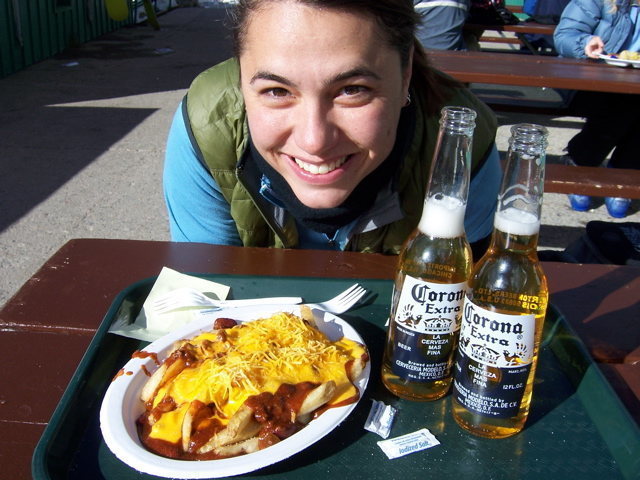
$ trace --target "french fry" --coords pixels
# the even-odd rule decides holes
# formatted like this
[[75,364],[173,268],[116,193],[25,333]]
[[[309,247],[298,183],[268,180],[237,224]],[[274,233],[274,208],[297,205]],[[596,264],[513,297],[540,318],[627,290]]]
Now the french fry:
[[230,445],[220,446],[215,449],[216,454],[225,457],[229,457],[256,452],[260,449],[259,438],[254,436],[254,437],[248,439],[241,442],[232,444]]
[[313,314],[312,309],[308,306],[304,304],[300,306],[300,317],[311,325],[315,326],[316,325],[315,318]]
[[141,391],[140,397],[143,402],[146,403],[152,400],[155,394],[159,387],[165,373],[167,369],[166,363],[163,363],[151,376],[147,381],[143,387]]
[[366,365],[367,357],[363,355],[362,357],[354,359],[350,367],[347,372],[347,376],[351,382],[355,382],[361,375]]
[[193,427],[193,420],[198,412],[205,406],[202,402],[198,400],[193,400],[190,404],[183,418],[182,429],[182,448],[184,452],[188,452],[191,439],[191,434]]
[[181,372],[185,368],[186,364],[185,359],[178,357],[177,359],[169,364],[163,363],[152,375],[143,387],[140,396],[141,400],[146,403],[152,399],[158,390],[170,380]]
[[259,432],[261,425],[254,419],[253,410],[249,407],[243,404],[230,419],[225,429],[217,433],[205,444],[198,450],[198,453],[206,453],[219,447],[236,443],[254,437]]
[[325,404],[332,399],[333,396],[336,389],[336,385],[334,381],[329,381],[322,384],[309,392],[302,403],[297,416],[303,416],[314,411]]

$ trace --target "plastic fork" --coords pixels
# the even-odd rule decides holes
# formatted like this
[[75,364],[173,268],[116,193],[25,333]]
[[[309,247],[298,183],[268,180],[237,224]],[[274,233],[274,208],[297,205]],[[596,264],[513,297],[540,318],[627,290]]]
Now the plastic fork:
[[256,305],[270,305],[275,304],[292,305],[302,303],[302,297],[275,297],[232,300],[215,300],[192,288],[179,288],[157,298],[152,304],[152,308],[155,313],[166,313],[180,308],[197,307],[221,309],[231,307],[240,307]]
[[326,311],[327,312],[335,314],[340,314],[349,310],[366,295],[367,291],[366,289],[358,284],[355,284],[332,299],[323,302],[312,304],[307,304],[310,308],[314,308]]

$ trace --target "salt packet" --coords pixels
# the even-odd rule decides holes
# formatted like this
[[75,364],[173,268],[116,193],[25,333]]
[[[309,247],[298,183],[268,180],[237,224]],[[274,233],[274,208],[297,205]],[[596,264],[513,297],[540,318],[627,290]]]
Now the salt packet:
[[390,439],[377,442],[380,447],[389,459],[395,459],[419,451],[427,449],[440,444],[440,443],[428,429],[424,428],[414,432]]
[[365,422],[364,428],[369,431],[377,434],[383,438],[388,438],[395,415],[397,411],[394,407],[387,405],[380,401],[372,400],[373,403],[368,416]]

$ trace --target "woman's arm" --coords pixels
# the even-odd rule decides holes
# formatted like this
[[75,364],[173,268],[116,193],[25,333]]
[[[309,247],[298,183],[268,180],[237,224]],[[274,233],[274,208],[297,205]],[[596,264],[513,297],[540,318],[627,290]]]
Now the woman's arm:
[[554,34],[554,42],[556,50],[561,57],[578,58],[584,58],[587,56],[585,48],[587,44],[593,37],[594,32],[601,19],[601,12],[602,8],[600,4],[593,0],[572,0],[567,6],[563,12],[559,23]]
[[198,158],[187,133],[181,106],[176,111],[170,130],[166,148],[163,178],[164,195],[169,218],[171,237],[172,241],[195,242],[229,245],[242,245],[235,224],[230,214],[229,205],[222,195],[218,186],[207,169]]

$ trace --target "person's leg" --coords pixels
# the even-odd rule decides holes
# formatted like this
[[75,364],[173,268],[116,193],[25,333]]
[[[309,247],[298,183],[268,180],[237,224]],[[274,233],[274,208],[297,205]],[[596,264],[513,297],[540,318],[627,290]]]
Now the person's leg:
[[609,153],[624,140],[631,127],[638,124],[638,111],[639,101],[638,96],[634,95],[595,92],[578,92],[571,103],[570,108],[575,114],[586,117],[582,130],[569,141],[567,149],[569,155],[577,165],[586,166],[601,166]]
[[[615,168],[636,169],[640,168],[640,154],[638,150],[638,134],[640,131],[640,116],[632,119],[627,118],[620,124],[620,128],[623,132],[612,154],[608,164],[608,168]],[[608,214],[615,218],[624,218],[627,214],[628,209],[631,203],[630,199],[619,197],[608,197],[604,199]]]
[[[573,113],[585,117],[585,123],[581,131],[570,140],[567,146],[568,159],[566,163],[582,166],[601,166],[611,151],[614,150],[613,157],[619,157],[618,162],[622,162],[629,154],[626,143],[626,138],[632,128],[637,132],[637,109],[638,99],[636,95],[615,94],[595,92],[578,92],[570,104],[570,108]],[[569,200],[573,209],[579,211],[589,210],[591,202],[589,197],[584,195],[569,195]],[[624,201],[616,201],[610,200],[606,207],[612,206],[609,212],[613,216],[626,215],[626,210],[623,205]],[[621,146],[623,147],[617,154],[616,150]]]
[[616,143],[616,147],[612,154],[608,164],[610,168],[640,169],[640,144],[639,140],[640,130],[640,111],[632,118],[623,118],[619,126],[621,133],[620,137]]

